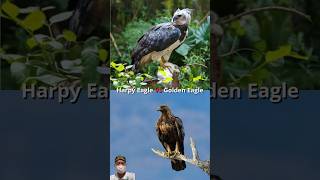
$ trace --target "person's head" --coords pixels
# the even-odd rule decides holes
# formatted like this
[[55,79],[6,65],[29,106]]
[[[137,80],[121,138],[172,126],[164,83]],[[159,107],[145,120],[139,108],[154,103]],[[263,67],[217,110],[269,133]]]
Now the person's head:
[[126,171],[126,158],[124,156],[120,155],[118,155],[117,157],[116,155],[115,162],[115,167],[118,174],[124,174]]

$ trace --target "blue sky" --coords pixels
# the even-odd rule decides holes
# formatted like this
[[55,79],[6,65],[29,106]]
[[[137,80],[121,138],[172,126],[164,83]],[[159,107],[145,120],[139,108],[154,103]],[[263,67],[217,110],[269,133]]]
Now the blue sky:
[[201,159],[210,159],[210,103],[209,92],[196,95],[188,94],[159,94],[155,93],[147,95],[139,94],[129,95],[112,91],[111,96],[110,138],[111,142],[110,147],[110,169],[111,173],[114,173],[113,159],[118,154],[122,154],[127,157],[127,161],[128,171],[136,173],[137,179],[172,180],[192,180],[196,179],[202,180],[209,179],[209,176],[193,165],[187,164],[187,168],[183,171],[177,172],[171,169],[170,161],[157,156],[150,150],[152,148],[164,150],[158,139],[155,130],[155,124],[160,114],[156,109],[162,104],[166,104],[170,106],[174,114],[183,120],[185,132],[185,154],[190,157],[191,156],[190,143],[189,138],[192,136],[197,145]]

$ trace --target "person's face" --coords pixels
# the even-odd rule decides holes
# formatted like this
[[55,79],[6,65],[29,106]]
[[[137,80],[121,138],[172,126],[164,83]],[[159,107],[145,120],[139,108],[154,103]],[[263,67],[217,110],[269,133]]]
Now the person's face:
[[119,161],[116,161],[115,166],[117,173],[122,174],[126,172],[126,165],[125,161],[121,160],[117,160]]
[[124,167],[126,165],[125,161],[121,160],[118,160],[115,164],[115,166],[123,165]]

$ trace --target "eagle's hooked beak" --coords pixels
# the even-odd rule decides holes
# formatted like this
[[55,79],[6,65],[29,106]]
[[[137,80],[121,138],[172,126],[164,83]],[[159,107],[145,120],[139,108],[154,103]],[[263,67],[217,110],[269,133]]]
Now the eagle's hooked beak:
[[160,107],[158,110],[157,108],[157,111],[161,111]]

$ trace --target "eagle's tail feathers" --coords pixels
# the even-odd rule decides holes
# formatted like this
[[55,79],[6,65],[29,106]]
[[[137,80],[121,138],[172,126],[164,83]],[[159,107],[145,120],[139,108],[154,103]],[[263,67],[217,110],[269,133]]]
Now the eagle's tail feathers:
[[171,164],[172,168],[173,169],[177,171],[180,171],[185,169],[186,168],[186,164],[185,161],[177,160],[171,160]]

